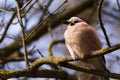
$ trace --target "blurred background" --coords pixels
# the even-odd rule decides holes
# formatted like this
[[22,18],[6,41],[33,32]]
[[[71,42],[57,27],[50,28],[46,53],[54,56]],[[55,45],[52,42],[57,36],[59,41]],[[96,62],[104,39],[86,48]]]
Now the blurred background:
[[[52,46],[52,52],[54,56],[60,56],[69,55],[69,53],[64,43],[64,32],[66,29],[66,25],[62,24],[61,25],[61,20],[67,19],[73,16],[77,16],[85,19],[90,25],[94,26],[104,48],[105,46],[106,48],[106,43],[105,38],[101,29],[98,18],[97,11],[99,0],[18,0],[21,5],[21,12],[22,18],[26,33],[25,32],[26,38],[29,38],[29,34],[31,33],[30,38],[26,43],[27,43],[27,50],[29,53],[28,57],[31,58],[40,58],[41,56],[38,51],[40,51],[43,56],[49,56],[50,52],[48,48],[51,42],[53,41],[62,40],[61,42],[56,44]],[[21,44],[21,38],[20,38],[22,34],[20,24],[19,26],[18,20],[15,13],[16,5],[16,4],[15,0],[0,0],[0,69],[4,69],[5,70],[10,69],[17,70],[24,69],[25,67],[25,62],[20,60],[20,61],[9,60],[10,59],[22,58],[23,56],[24,51]],[[120,42],[120,4],[119,6],[120,1],[118,0],[104,0],[101,13],[102,15],[102,20],[111,44],[112,45],[114,45]],[[107,68],[111,71],[110,72],[116,73],[120,73],[120,50],[115,51],[105,55],[106,63]],[[12,78],[8,80],[49,80],[49,79],[43,78],[31,78],[22,77],[18,78]],[[74,71],[68,69],[64,69],[73,75]],[[83,1],[91,1],[91,3],[84,3],[87,5],[82,5]],[[49,66],[41,66],[44,68],[49,68]],[[6,59],[9,59],[7,60],[9,61],[2,61]],[[77,8],[79,4],[81,7]],[[34,29],[37,27],[36,31]],[[35,31],[32,33],[33,29]],[[3,37],[2,39],[3,35],[4,33],[4,39]],[[112,79],[110,80],[114,80],[116,79]],[[51,79],[51,80],[55,80],[53,79]],[[71,11],[74,10],[76,11]]]

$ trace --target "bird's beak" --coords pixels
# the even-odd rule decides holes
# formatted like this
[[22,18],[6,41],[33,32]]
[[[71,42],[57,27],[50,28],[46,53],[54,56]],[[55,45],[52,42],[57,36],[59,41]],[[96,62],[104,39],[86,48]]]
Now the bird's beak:
[[69,24],[70,22],[67,20],[62,20],[61,23],[65,24]]

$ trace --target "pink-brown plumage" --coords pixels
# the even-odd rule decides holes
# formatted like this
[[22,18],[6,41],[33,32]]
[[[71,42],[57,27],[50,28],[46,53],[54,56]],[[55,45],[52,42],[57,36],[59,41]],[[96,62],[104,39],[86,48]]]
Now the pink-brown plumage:
[[[77,17],[74,17],[70,18],[67,22],[67,29],[64,34],[65,40],[66,45],[73,59],[79,58],[83,58],[90,54],[93,50],[94,51],[98,50],[102,48],[101,43],[93,27],[88,24],[83,20]],[[102,56],[97,57],[93,58],[92,58],[77,62],[81,65],[79,66],[88,67],[89,67],[102,70],[106,70],[104,61]],[[104,80],[103,78],[99,78],[101,79],[97,79],[100,80]],[[93,79],[87,79],[90,80],[95,80]],[[81,79],[79,80],[83,80],[85,79]],[[87,74],[86,74],[87,76],[89,75]],[[89,76],[91,76],[90,73]]]

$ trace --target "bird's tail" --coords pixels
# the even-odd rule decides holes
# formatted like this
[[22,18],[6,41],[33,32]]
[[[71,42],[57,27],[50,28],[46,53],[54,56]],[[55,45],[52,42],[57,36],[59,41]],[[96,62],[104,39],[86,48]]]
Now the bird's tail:
[[[109,80],[109,78],[101,77],[103,76],[98,76],[96,75],[83,72],[78,71],[75,73],[77,77],[77,80]],[[86,67],[84,66],[91,67],[89,66],[83,62],[81,61],[75,61],[75,64],[81,64],[79,65]],[[106,68],[105,71],[108,71],[109,72]]]

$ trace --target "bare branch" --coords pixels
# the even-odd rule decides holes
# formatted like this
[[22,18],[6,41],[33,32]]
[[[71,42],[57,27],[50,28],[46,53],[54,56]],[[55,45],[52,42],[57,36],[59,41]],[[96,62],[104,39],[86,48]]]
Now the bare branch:
[[37,51],[41,56],[41,57],[45,57],[44,56],[40,51],[38,48]]
[[[81,71],[87,73],[93,74],[105,77],[111,78],[120,79],[120,74],[114,73],[112,73],[105,71],[93,69],[89,67],[84,68],[84,67],[78,65],[72,64],[67,63],[67,62],[72,61],[74,61],[71,56],[63,56],[59,57],[45,57],[37,59],[36,61],[32,63],[32,64],[29,68],[33,71],[38,69],[41,65],[46,64],[59,66],[58,65],[68,68],[69,68],[73,70]],[[80,60],[79,58],[78,60]]]
[[53,56],[52,47],[56,44],[60,43],[64,43],[64,39],[62,40],[53,40],[48,46],[48,48],[49,56]]
[[15,17],[16,13],[14,12],[12,15],[11,19],[9,21],[6,26],[5,30],[0,39],[0,43],[3,41],[9,28],[12,22]]
[[98,8],[98,14],[100,25],[101,28],[104,34],[106,40],[107,46],[111,47],[110,42],[105,29],[101,18],[101,11],[102,5],[104,0],[101,0],[99,5]]
[[26,66],[29,66],[28,58],[26,45],[25,40],[25,31],[24,27],[21,16],[19,5],[18,1],[16,0],[17,8],[17,15],[19,23],[21,27],[22,33],[22,42],[24,50],[24,56],[26,64]]
[[117,3],[119,11],[120,11],[120,5],[119,0],[117,0]]
[[[21,70],[1,70],[0,73],[0,78],[3,80],[7,80],[9,78],[15,78],[16,76],[16,78],[24,76],[29,77],[38,77],[41,78],[39,77],[44,78],[42,77],[51,78],[56,78],[68,80],[75,80],[71,77],[70,76],[70,75],[64,71],[60,70],[54,70],[40,69],[32,72],[28,69],[25,69]],[[8,74],[3,74],[6,73]]]
[[[67,62],[72,61],[74,61],[71,56],[63,56],[59,57],[45,57],[37,59],[36,61],[31,64],[32,65],[27,68],[31,70],[29,71],[33,71],[36,70],[42,65],[46,64],[58,66],[61,65],[61,66],[75,70],[76,70],[88,73],[95,74],[101,76],[113,78],[120,79],[120,74],[105,72],[106,71],[101,71],[89,68],[90,69],[86,68],[85,68],[69,64],[67,64]],[[120,42],[119,44],[109,47],[111,48],[107,47],[106,48],[96,51],[95,51],[89,56],[85,58],[81,59],[75,59],[77,60],[81,60],[91,58],[105,54],[116,50],[119,49],[120,49]],[[5,73],[4,75],[6,75]]]

